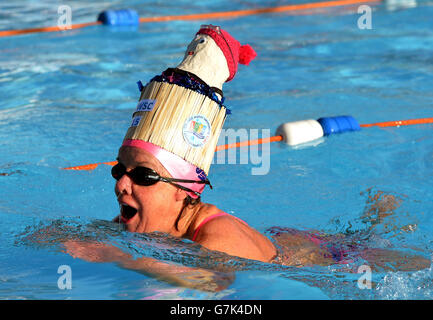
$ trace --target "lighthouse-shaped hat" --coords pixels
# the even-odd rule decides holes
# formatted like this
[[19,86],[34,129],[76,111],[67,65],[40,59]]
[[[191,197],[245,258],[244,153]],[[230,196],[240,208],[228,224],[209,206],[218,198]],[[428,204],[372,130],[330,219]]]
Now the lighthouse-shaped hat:
[[167,170],[173,178],[187,180],[188,182],[177,183],[188,190],[187,194],[193,198],[197,198],[203,191],[205,184],[209,184],[207,177],[221,130],[229,110],[225,107],[222,89],[223,83],[232,80],[236,73],[239,63],[247,65],[257,55],[249,45],[243,46],[226,31],[217,26],[209,25],[203,25],[187,48],[183,61],[175,68],[169,68],[160,75],[156,76],[144,87],[139,81],[139,87],[141,94],[137,107],[132,117],[132,122],[127,132],[122,145],[142,148],[156,157]]

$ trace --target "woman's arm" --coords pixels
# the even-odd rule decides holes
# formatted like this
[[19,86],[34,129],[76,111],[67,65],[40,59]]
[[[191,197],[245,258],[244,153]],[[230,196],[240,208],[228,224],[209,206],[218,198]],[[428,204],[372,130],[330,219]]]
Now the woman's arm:
[[70,240],[64,243],[66,253],[70,254],[73,258],[79,258],[91,262],[114,262],[123,268],[150,275],[158,279],[176,285],[206,291],[216,292],[225,289],[230,285],[234,278],[233,274],[208,270],[200,268],[185,267],[159,261],[155,259],[147,257],[143,257],[135,259],[129,254],[114,246],[96,242],[89,242]]

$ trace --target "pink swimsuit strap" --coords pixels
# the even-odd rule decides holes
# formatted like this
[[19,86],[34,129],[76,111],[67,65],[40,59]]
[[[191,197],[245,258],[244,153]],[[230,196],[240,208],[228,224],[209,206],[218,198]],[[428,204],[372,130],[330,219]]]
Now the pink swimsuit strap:
[[[231,216],[227,213],[223,212],[219,212],[219,213],[212,215],[209,216],[202,221],[196,229],[192,238],[192,241],[195,241],[198,235],[198,233],[203,226],[210,221],[221,216],[227,216],[225,215]],[[241,222],[247,225],[244,221],[238,218],[233,216],[235,218]]]

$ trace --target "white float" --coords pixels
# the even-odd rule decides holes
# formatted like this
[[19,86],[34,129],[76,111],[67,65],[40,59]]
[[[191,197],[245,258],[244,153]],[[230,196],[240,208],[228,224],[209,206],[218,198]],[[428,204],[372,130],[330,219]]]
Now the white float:
[[322,127],[318,121],[312,119],[308,120],[305,120],[293,122],[288,122],[283,124],[278,127],[276,131],[276,135],[281,135],[285,143],[291,146],[308,142],[313,141],[320,138],[324,136],[324,133]]

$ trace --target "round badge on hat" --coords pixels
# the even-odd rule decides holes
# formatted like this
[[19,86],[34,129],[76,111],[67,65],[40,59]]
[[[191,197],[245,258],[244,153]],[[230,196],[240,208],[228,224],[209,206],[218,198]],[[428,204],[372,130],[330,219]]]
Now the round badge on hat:
[[185,122],[183,126],[183,135],[184,139],[190,146],[195,147],[201,147],[205,145],[210,135],[211,131],[211,124],[205,116],[201,115],[195,115],[188,118]]

